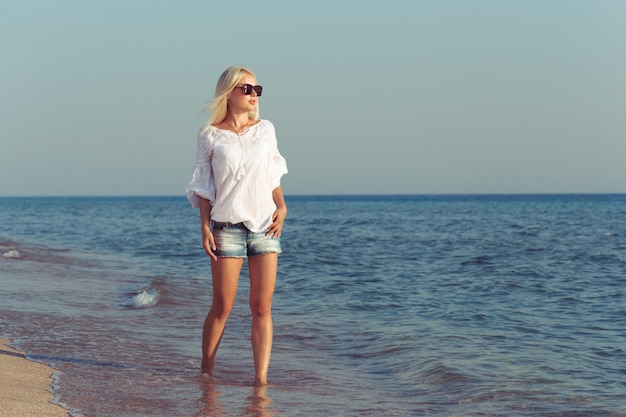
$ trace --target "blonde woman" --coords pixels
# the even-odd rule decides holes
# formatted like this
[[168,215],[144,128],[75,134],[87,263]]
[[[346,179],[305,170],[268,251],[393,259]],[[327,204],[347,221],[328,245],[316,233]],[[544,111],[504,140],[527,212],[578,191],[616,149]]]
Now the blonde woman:
[[226,323],[234,303],[243,261],[247,257],[250,276],[250,306],[252,317],[251,341],[253,352],[256,384],[266,384],[272,346],[273,330],[271,308],[278,266],[278,256],[281,252],[280,237],[287,210],[280,182],[281,178],[287,171],[286,161],[279,153],[273,123],[260,119],[258,102],[263,90],[252,71],[242,67],[230,67],[221,76],[217,84],[215,96],[209,107],[212,112],[207,123],[200,131],[198,136],[196,161],[191,180],[186,189],[186,195],[192,206],[200,209],[202,244],[211,261],[213,292],[212,304],[204,323],[202,345],[202,372],[213,376],[216,356]]

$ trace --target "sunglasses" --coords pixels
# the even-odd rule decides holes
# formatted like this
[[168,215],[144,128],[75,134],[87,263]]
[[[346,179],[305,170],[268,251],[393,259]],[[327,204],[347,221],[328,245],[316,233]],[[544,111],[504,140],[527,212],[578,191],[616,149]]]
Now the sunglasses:
[[250,84],[240,84],[233,87],[236,88],[241,88],[244,95],[250,95],[254,89],[254,92],[255,90],[257,96],[261,96],[263,88],[261,85],[256,85],[254,86]]

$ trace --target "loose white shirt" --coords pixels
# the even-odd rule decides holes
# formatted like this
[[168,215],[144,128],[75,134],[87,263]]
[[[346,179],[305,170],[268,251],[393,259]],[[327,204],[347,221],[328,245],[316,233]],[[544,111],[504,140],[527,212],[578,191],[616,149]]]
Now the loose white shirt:
[[196,160],[191,180],[186,188],[186,195],[193,208],[199,207],[199,197],[209,200],[212,206],[211,220],[221,222],[242,223],[253,232],[261,232],[272,224],[272,215],[276,209],[272,194],[273,190],[280,185],[281,177],[288,172],[286,162],[279,152],[273,124],[267,120],[262,120],[240,134],[235,132],[210,126],[202,128],[198,135]]

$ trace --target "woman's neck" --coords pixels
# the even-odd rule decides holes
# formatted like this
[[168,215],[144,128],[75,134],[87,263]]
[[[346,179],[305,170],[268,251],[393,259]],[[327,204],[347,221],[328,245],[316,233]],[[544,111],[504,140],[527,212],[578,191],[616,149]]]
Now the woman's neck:
[[236,132],[242,131],[246,129],[250,126],[251,122],[249,118],[247,113],[243,114],[232,114],[228,116],[222,123],[228,127]]
[[238,134],[242,134],[250,128],[259,122],[259,120],[250,119],[247,114],[242,115],[237,117],[230,114],[224,119],[218,123],[212,125],[216,127],[225,130],[229,130],[234,132]]

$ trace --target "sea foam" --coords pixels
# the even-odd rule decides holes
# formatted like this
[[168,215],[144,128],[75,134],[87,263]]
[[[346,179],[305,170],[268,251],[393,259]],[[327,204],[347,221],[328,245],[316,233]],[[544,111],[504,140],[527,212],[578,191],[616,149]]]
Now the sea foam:
[[20,254],[18,250],[12,249],[3,254],[2,256],[8,258],[20,258],[21,255]]
[[147,291],[145,290],[135,295],[124,303],[124,306],[134,308],[147,308],[155,306],[158,302],[159,298],[159,293],[157,290],[153,290]]

